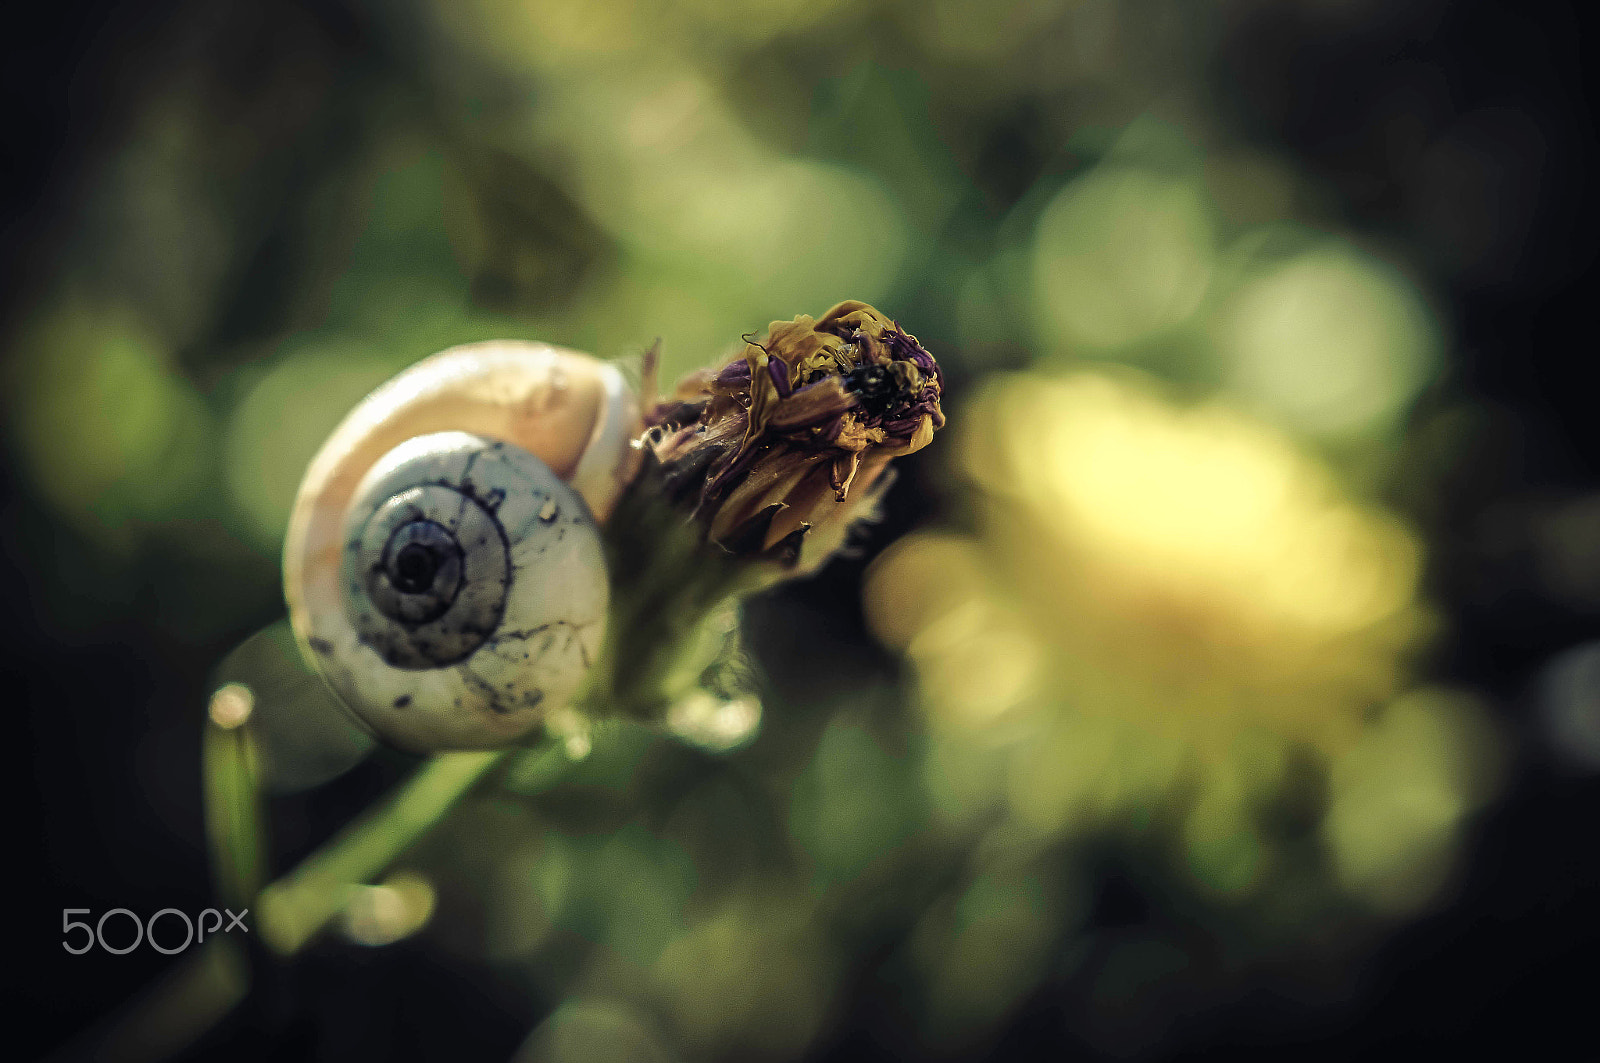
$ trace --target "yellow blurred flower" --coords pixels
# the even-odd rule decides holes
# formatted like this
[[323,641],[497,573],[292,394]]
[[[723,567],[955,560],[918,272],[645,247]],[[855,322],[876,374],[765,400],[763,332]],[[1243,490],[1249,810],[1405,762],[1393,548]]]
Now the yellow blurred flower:
[[[1440,859],[1473,803],[1469,776],[1442,767],[1461,743],[1443,738],[1416,747],[1426,765],[1397,770],[1382,734],[1444,734],[1471,710],[1412,727],[1417,712],[1396,700],[1409,685],[1408,656],[1430,630],[1429,614],[1416,595],[1422,548],[1414,532],[1393,513],[1351,498],[1330,471],[1278,430],[1218,404],[1181,406],[1133,373],[1014,374],[992,380],[959,419],[958,457],[977,489],[976,535],[924,532],[895,543],[869,572],[866,609],[877,635],[915,664],[931,728],[927,783],[936,807],[977,821],[1000,806],[1033,836],[1073,833],[1111,822],[1147,822],[1157,807],[1182,807],[1181,857],[1196,880],[1222,894],[1240,894],[1260,883],[1275,857],[1258,824],[1287,785],[1297,746],[1333,768],[1324,838],[1340,887],[1386,908],[1390,897],[1432,894]],[[1409,832],[1404,844],[1374,847],[1361,827],[1366,810],[1398,810]]]
[[[1394,694],[1401,677],[1403,652],[1425,628],[1425,615],[1415,597],[1420,551],[1415,535],[1394,516],[1343,497],[1332,475],[1279,432],[1220,406],[1177,408],[1137,377],[1084,373],[1067,376],[1017,375],[997,380],[973,404],[960,442],[961,456],[980,490],[981,540],[914,537],[899,544],[880,564],[874,583],[880,632],[921,659],[940,658],[937,667],[975,677],[952,657],[1000,632],[1008,649],[979,651],[990,696],[1019,687],[1018,675],[1044,656],[1079,708],[1138,716],[1147,728],[1223,749],[1243,727],[1258,725],[1332,749],[1354,739],[1363,709]],[[937,570],[945,602],[881,608],[892,588],[924,583]],[[969,635],[939,635],[965,618],[974,626]]]

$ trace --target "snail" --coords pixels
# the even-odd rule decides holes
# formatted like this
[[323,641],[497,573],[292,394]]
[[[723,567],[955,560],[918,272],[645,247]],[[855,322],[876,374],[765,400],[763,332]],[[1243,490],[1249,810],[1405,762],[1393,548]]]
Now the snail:
[[452,348],[418,362],[373,392],[343,420],[313,459],[296,496],[285,541],[284,578],[291,623],[302,653],[365,728],[397,747],[417,751],[503,747],[528,734],[577,692],[602,645],[610,589],[599,531],[639,460],[630,443],[639,430],[639,403],[617,367],[581,353],[538,343],[495,341]]

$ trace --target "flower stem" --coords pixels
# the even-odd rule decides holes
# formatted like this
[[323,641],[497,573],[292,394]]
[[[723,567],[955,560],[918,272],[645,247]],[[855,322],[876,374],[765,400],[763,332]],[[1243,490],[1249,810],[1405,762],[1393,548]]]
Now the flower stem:
[[[384,805],[360,818],[291,872],[254,895],[252,886],[264,865],[259,785],[253,741],[247,728],[228,729],[208,722],[204,742],[208,828],[223,897],[254,898],[255,923],[264,942],[283,958],[295,954],[341,911],[351,888],[374,877],[429,830],[507,751],[438,754],[428,762]],[[246,999],[252,979],[245,953],[234,941],[216,937],[176,966],[148,995],[68,1048],[68,1056],[127,1061],[160,1060],[182,1051]]]
[[266,887],[257,899],[259,923],[265,943],[284,957],[295,953],[344,908],[350,889],[371,879],[442,819],[445,812],[506,754],[498,751],[445,753],[434,756],[388,803],[357,820],[293,871]]
[[265,833],[258,754],[254,735],[249,724],[226,726],[207,719],[202,737],[202,749],[206,828],[218,892],[223,903],[235,907],[247,906],[260,889],[264,869]]

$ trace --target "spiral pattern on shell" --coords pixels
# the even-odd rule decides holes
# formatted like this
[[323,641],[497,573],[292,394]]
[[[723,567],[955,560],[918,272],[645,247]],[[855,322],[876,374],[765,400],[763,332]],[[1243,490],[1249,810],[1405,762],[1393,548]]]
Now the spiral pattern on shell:
[[418,363],[375,392],[348,416],[312,463],[298,497],[285,548],[285,586],[296,637],[314,667],[365,726],[387,742],[410,750],[493,748],[525,737],[576,694],[601,647],[610,591],[595,509],[608,509],[632,467],[628,441],[637,425],[637,403],[614,367],[584,355],[537,344],[495,343],[452,349]]
[[415,749],[488,747],[525,733],[577,691],[603,639],[609,593],[598,529],[580,497],[537,459],[513,446],[465,433],[435,433],[408,441],[386,455],[363,482],[352,505],[343,564],[345,614],[315,619],[311,644],[332,687],[370,726],[399,745]]

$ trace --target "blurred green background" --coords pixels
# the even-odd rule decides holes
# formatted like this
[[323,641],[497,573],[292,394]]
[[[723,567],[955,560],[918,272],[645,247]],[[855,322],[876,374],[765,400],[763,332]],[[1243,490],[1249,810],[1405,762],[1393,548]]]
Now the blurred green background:
[[[348,1],[92,8],[49,41],[74,67],[11,75],[41,154],[14,179],[3,378],[10,675],[29,718],[35,814],[20,845],[44,935],[16,964],[46,1050],[114,1010],[164,970],[161,956],[61,958],[53,936],[55,907],[203,908],[210,897],[200,823],[198,734],[219,660],[282,612],[277,552],[299,475],[327,432],[368,390],[417,358],[458,342],[516,336],[626,357],[661,339],[664,380],[714,360],[741,334],[854,297],[889,312],[942,361],[950,429],[905,465],[882,524],[819,578],[750,602],[744,624],[764,703],[759,714],[685,705],[672,736],[619,725],[469,801],[389,878],[354,898],[338,932],[258,985],[251,1001],[188,1050],[193,1058],[745,1059],[1167,1057],[1193,1051],[1332,1053],[1498,1035],[1469,1014],[1495,998],[1562,1010],[1569,984],[1527,980],[1596,928],[1592,846],[1600,747],[1600,536],[1592,432],[1556,341],[1579,297],[1583,104],[1569,97],[1576,35],[1558,8],[1515,19],[1491,5],[1043,0]],[[260,664],[275,870],[284,871],[412,767],[320,724],[324,702]],[[1464,939],[1483,918],[1513,924],[1543,895],[1559,905],[1541,929]],[[1459,938],[1480,967],[1449,962]]]

